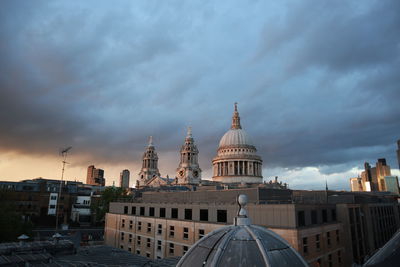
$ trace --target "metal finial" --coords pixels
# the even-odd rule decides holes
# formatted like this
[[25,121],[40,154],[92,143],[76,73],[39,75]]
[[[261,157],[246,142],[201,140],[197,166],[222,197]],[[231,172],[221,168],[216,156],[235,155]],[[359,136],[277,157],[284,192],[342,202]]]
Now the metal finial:
[[153,146],[153,137],[151,136],[149,136],[149,139],[148,146]]
[[192,137],[192,127],[189,126],[187,132],[187,137]]
[[238,111],[237,108],[237,104],[239,103],[235,102],[234,105],[236,113]]
[[237,215],[234,219],[234,225],[250,225],[251,223],[251,222],[250,218],[248,218],[246,209],[244,208],[247,204],[248,203],[248,199],[247,195],[242,194],[238,196],[237,201],[239,208]]

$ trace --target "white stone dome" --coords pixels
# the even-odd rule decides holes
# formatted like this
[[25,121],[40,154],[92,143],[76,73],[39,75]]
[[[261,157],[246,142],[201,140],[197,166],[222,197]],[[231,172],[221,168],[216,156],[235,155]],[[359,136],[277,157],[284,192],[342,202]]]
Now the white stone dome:
[[253,144],[247,133],[242,129],[229,129],[231,130],[227,131],[221,139],[219,143],[219,147],[231,146],[240,145],[246,145],[253,146]]

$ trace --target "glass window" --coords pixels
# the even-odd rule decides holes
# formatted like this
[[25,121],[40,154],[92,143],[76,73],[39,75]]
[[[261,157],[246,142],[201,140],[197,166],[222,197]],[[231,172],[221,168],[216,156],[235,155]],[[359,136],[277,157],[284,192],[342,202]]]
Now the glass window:
[[160,208],[160,216],[161,218],[165,218],[166,214],[165,216],[166,212],[165,208]]
[[178,209],[176,208],[172,208],[171,211],[171,218],[178,218]]
[[185,209],[185,220],[192,220],[192,209]]
[[208,221],[208,209],[200,209],[200,221]]
[[227,222],[227,211],[225,210],[217,210],[217,222]]

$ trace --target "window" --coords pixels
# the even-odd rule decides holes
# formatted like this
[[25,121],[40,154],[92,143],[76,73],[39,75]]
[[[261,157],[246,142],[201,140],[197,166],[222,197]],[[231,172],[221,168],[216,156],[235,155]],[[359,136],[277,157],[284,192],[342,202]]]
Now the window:
[[199,239],[202,239],[200,238],[204,237],[205,233],[205,230],[203,229],[199,229],[198,231],[199,235]]
[[128,214],[128,206],[124,206],[124,214]]
[[149,210],[149,216],[150,216],[154,217],[155,209],[154,207],[150,207]]
[[140,231],[141,231],[142,222],[139,221],[137,226],[137,230]]
[[227,222],[227,211],[225,210],[217,210],[217,222]]
[[169,235],[170,237],[174,237],[174,226],[170,226],[170,230]]
[[188,246],[183,246],[183,255],[185,255],[188,250]]
[[131,243],[132,241],[132,234],[129,234],[129,238],[128,242]]
[[131,214],[136,215],[136,206],[132,206],[131,209]]
[[151,246],[151,239],[149,238],[147,238],[147,247],[150,248]]
[[133,227],[133,222],[131,219],[129,222],[129,229],[132,229]]
[[174,244],[173,243],[169,243],[169,254],[173,255],[174,253]]
[[57,198],[57,196],[51,196],[51,200],[56,200]]
[[332,221],[336,221],[336,210],[334,209],[332,209],[331,212]]
[[337,253],[338,261],[339,265],[341,262],[341,253],[340,249]]
[[146,253],[146,257],[149,258],[150,258],[150,253]]
[[151,223],[148,223],[147,226],[147,232],[151,232]]
[[305,237],[303,239],[303,253],[306,254],[308,253],[308,239],[309,238]]
[[120,245],[120,248],[123,249],[125,247],[122,245]]
[[131,247],[128,247],[128,251],[131,252]]
[[162,233],[162,225],[160,224],[158,224],[158,228],[157,232],[160,236]]
[[50,209],[55,209],[55,205],[50,205]]
[[137,236],[137,245],[140,245],[141,243],[141,236]]
[[336,242],[339,243],[340,243],[340,239],[339,230],[336,230]]
[[183,239],[188,239],[189,237],[189,229],[186,227],[184,227],[183,230]]
[[124,239],[124,232],[121,232],[121,241],[125,240]]
[[330,254],[329,253],[328,258],[329,267],[332,267],[333,266],[332,259],[332,254]]
[[138,255],[140,255],[140,250],[138,248],[136,251],[137,256]]
[[317,234],[316,237],[316,247],[318,251],[320,248],[320,234]]
[[304,226],[305,226],[305,216],[304,211],[298,211],[298,219],[297,217],[298,221],[298,225],[299,227]]
[[206,209],[200,209],[200,221],[208,221],[208,210]]
[[327,245],[330,246],[331,245],[330,232],[325,233],[327,234]]
[[178,209],[176,208],[172,208],[171,211],[171,218],[178,218]]
[[145,207],[140,207],[140,215],[143,216],[145,215]]
[[157,250],[160,251],[161,251],[162,247],[162,243],[161,240],[158,240],[157,243]]
[[185,220],[192,220],[192,209],[185,209]]
[[324,209],[322,211],[322,219],[323,223],[326,223],[328,220],[327,215],[327,211],[328,210]]
[[317,218],[317,212],[316,210],[312,210],[311,213],[311,220],[312,224],[316,224],[318,223]]
[[122,219],[122,222],[121,227],[124,228],[125,226],[125,219]]
[[164,208],[160,208],[160,216],[161,218],[165,218],[166,214],[166,209]]

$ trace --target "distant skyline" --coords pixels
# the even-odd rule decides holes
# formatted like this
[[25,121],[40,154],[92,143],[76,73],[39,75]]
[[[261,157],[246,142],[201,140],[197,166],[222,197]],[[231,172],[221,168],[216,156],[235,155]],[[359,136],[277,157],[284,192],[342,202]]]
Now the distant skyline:
[[225,1],[117,1],[112,4],[108,1],[14,1],[2,1],[0,12],[0,165],[0,180],[17,180],[41,177],[58,180],[61,175],[61,158],[58,154],[59,148],[71,146],[65,179],[85,181],[87,166],[92,165],[105,170],[106,184],[119,183],[119,173],[125,168],[131,171],[131,187],[135,183],[148,137],[152,134],[158,155],[161,175],[173,177],[179,162],[179,151],[189,125],[193,128],[193,136],[199,150],[199,161],[205,178],[211,178],[211,160],[215,155],[219,140],[229,128],[234,102],[238,102],[243,127],[251,137],[263,159],[263,174],[266,181],[277,175],[292,188],[323,189],[327,180],[331,189],[349,189],[349,178],[359,174],[365,160],[374,165],[378,158],[386,158],[395,175],[400,175],[396,157],[397,141],[400,137],[399,109],[400,77],[400,1],[280,1],[276,2],[250,1],[229,2]]

